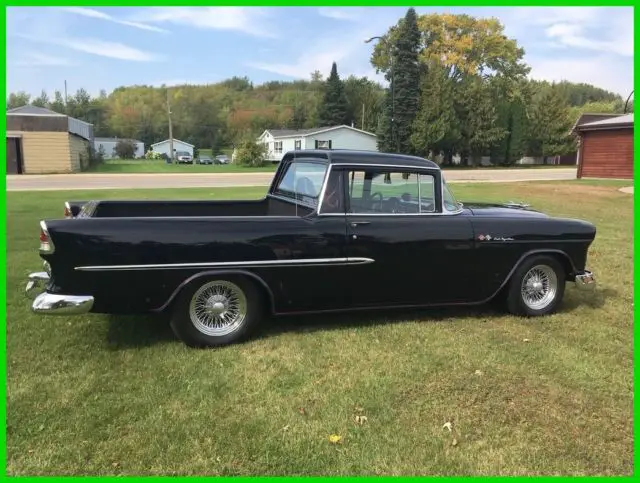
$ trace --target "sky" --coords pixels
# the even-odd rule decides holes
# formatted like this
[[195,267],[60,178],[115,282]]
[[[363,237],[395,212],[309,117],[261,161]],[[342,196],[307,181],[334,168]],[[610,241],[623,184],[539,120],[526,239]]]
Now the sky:
[[[44,89],[51,97],[55,89],[63,91],[65,79],[70,94],[82,87],[95,96],[102,88],[108,92],[122,85],[163,85],[213,83],[234,76],[248,76],[256,85],[271,80],[310,79],[310,73],[317,70],[328,76],[333,61],[337,62],[339,74],[343,78],[351,74],[383,81],[369,63],[373,45],[364,43],[365,38],[383,34],[405,14],[406,8],[386,7],[64,7],[7,7],[7,93],[23,90],[36,96]],[[532,68],[530,77],[542,80],[584,82],[615,92],[626,98],[633,88],[633,7],[532,7],[420,8],[417,13],[446,12],[498,18],[505,27],[505,34],[525,49],[525,62]]]

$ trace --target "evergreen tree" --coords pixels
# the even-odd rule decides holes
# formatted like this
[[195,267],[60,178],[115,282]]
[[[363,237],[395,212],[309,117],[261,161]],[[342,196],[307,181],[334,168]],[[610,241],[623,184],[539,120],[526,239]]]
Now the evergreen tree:
[[325,126],[341,125],[347,123],[347,101],[343,84],[338,74],[335,61],[332,65],[331,73],[325,84],[323,100],[318,115],[320,125]]
[[420,98],[420,69],[418,56],[421,37],[417,22],[417,16],[414,8],[409,8],[404,18],[400,24],[397,39],[395,43],[394,70],[393,82],[394,86],[394,119],[397,151],[408,154],[413,153],[413,146],[411,142],[412,127],[417,114]]
[[574,141],[570,134],[572,120],[569,115],[570,110],[565,97],[557,89],[549,89],[542,96],[533,108],[529,147],[532,155],[543,156],[545,165],[549,156],[563,155],[575,149]]
[[449,82],[447,69],[435,63],[431,63],[423,79],[421,85],[421,95],[418,114],[413,124],[413,132],[411,138],[413,152],[418,155],[426,157],[437,155],[441,153],[450,154],[458,142],[460,136],[455,109],[454,95],[451,82]]

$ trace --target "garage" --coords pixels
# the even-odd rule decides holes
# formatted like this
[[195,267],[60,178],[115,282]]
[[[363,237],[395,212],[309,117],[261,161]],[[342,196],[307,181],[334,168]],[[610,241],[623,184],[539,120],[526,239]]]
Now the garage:
[[89,149],[92,144],[93,136],[93,125],[77,119],[44,108],[29,105],[7,110],[7,174],[44,174],[80,172],[88,166],[89,158]]
[[580,118],[573,130],[579,137],[578,165],[577,178],[596,178],[633,179],[633,113],[624,115],[609,115],[603,119],[596,120]]

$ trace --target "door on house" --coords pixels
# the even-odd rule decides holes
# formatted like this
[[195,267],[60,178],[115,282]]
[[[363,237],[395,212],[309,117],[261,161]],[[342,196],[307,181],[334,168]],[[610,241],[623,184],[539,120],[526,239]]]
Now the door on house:
[[6,174],[23,174],[23,164],[20,138],[14,137],[7,137],[7,146],[6,150],[7,154],[6,159],[7,164],[6,167]]

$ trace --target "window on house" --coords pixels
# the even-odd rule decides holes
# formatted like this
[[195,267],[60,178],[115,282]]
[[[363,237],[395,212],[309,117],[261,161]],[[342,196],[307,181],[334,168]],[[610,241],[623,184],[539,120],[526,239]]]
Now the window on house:
[[294,149],[297,150],[301,150],[301,140],[295,140],[295,144]]
[[349,172],[349,212],[356,214],[406,214],[429,213],[435,212],[435,180],[432,175],[409,172],[374,170],[365,170]]
[[330,140],[315,140],[315,148],[318,149],[331,149],[332,147],[332,141]]
[[283,144],[282,141],[275,141],[274,144],[274,153],[282,153],[282,148]]

